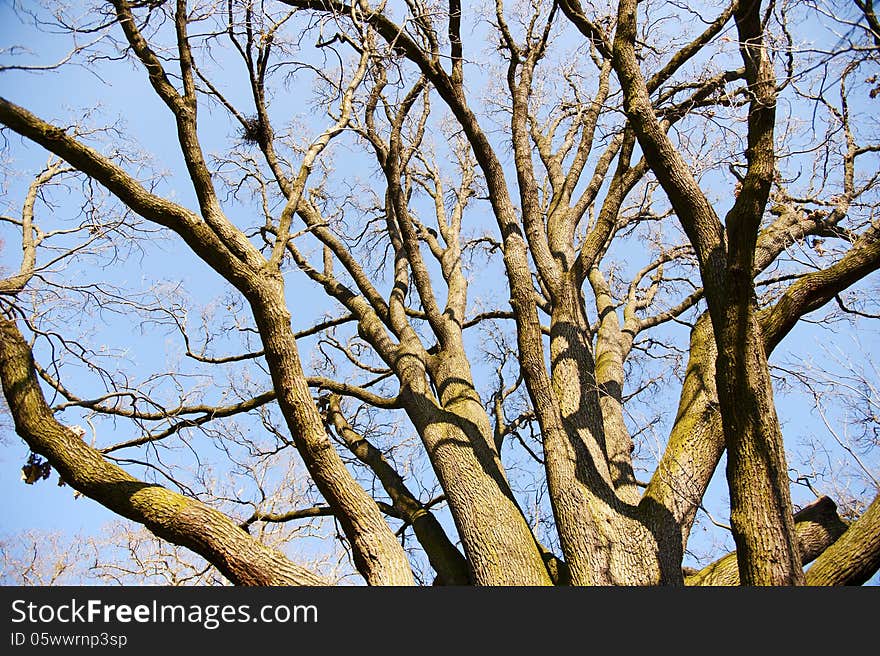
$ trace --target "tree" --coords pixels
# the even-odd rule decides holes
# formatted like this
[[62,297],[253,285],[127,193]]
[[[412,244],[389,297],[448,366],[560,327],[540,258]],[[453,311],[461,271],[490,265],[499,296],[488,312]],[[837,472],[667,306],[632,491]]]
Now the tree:
[[[0,378],[16,430],[32,451],[36,478],[54,468],[64,483],[175,545],[191,548],[235,584],[319,584],[320,576],[249,532],[258,525],[331,517],[358,573],[369,584],[669,585],[734,583],[772,585],[865,583],[880,567],[880,496],[869,486],[863,512],[844,521],[827,495],[796,511],[769,357],[796,326],[822,307],[869,325],[877,316],[866,284],[879,265],[876,129],[871,119],[879,41],[872,5],[736,1],[692,9],[660,1],[495,3],[483,8],[408,0],[398,6],[329,0],[191,2],[110,0],[76,20],[69,10],[33,19],[67,36],[70,48],[55,66],[11,59],[6,75],[87,64],[100,77],[123,65],[164,107],[150,144],[173,139],[183,175],[158,177],[124,125],[42,116],[14,100],[0,100],[8,150],[41,148],[51,156],[5,221],[22,239],[22,265],[2,282]],[[79,335],[101,324],[70,321],[74,301],[78,319],[111,312],[176,338],[177,361],[128,370]],[[196,309],[202,299],[168,283],[134,291],[100,276],[137,258],[160,281],[153,243],[167,237],[224,284],[222,302]],[[696,518],[724,455],[735,552],[696,572],[683,566]],[[295,460],[307,469],[315,506],[279,509],[266,500],[293,483],[285,473]],[[209,451],[221,454],[234,482],[226,494],[203,472]],[[832,48],[809,47],[806,38],[844,33]],[[645,440],[662,429],[662,451],[652,458]],[[69,427],[89,420],[97,446]],[[288,467],[262,468],[270,456]],[[139,459],[112,455],[137,448]]]

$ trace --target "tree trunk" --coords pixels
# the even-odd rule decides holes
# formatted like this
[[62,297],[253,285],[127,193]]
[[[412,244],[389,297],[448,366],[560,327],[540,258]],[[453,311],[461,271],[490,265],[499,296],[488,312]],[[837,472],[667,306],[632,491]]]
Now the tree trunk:
[[660,524],[671,523],[669,530],[678,533],[682,555],[687,545],[692,525],[706,490],[724,451],[724,439],[715,380],[715,364],[717,353],[710,316],[705,312],[697,321],[691,333],[688,362],[676,417],[664,453],[640,503],[641,509]]
[[431,364],[431,378],[440,401],[440,407],[427,395],[411,389],[404,406],[421,437],[448,501],[470,567],[473,583],[480,585],[551,585],[551,579],[534,536],[512,493],[495,446],[489,419],[472,383],[469,365],[462,351],[450,347],[450,351],[436,355]]
[[587,337],[589,329],[577,289],[571,285],[570,293],[556,298],[551,320],[551,373],[554,394],[562,415],[563,431],[544,435],[544,451],[548,480],[572,583],[578,585],[645,585],[681,583],[680,558],[676,564],[662,562],[657,537],[640,519],[635,506],[620,498],[615,488],[606,447],[602,414],[592,352]]
[[596,343],[595,381],[598,388],[606,448],[613,485],[619,498],[629,504],[637,504],[641,496],[635,477],[632,462],[634,443],[624,420],[623,391],[625,378],[624,363],[632,342],[632,335],[621,330],[620,322],[611,294],[610,288],[596,267],[589,270],[589,279],[595,294],[599,320]]
[[725,326],[715,331],[719,346],[717,369],[718,394],[727,450],[727,478],[730,492],[731,522],[740,562],[740,578],[744,585],[780,585],[803,584],[804,576],[794,534],[788,476],[783,440],[775,410],[770,375],[754,301],[740,304],[733,300],[725,311]]

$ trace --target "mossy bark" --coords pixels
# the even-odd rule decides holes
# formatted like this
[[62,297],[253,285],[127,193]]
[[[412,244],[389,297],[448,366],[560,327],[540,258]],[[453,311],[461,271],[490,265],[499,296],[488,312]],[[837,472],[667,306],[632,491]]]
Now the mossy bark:
[[880,567],[880,496],[877,496],[862,516],[831,546],[820,555],[806,573],[806,581],[808,585],[815,586],[849,585],[862,585],[875,575]]
[[[815,502],[797,512],[793,518],[801,561],[805,564],[812,562],[830,547],[846,532],[848,527],[838,515],[836,505],[829,497],[822,497]],[[736,552],[732,552],[699,571],[686,577],[685,584],[689,586],[735,586],[740,584],[737,556]]]

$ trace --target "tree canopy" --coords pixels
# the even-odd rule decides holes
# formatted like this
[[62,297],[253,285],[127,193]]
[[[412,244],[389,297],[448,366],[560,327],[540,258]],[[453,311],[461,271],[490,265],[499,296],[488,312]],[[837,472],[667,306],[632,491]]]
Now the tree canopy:
[[372,585],[860,585],[880,570],[880,377],[871,357],[880,310],[877,291],[880,26],[871,0],[708,0],[695,6],[670,0],[463,2],[336,0],[112,0],[87,4],[14,5],[21,43],[3,50],[0,105],[7,198],[1,213],[5,262],[0,281],[0,379],[14,428],[26,445],[24,484],[50,478],[206,561],[224,580],[241,585],[321,585],[352,579]]

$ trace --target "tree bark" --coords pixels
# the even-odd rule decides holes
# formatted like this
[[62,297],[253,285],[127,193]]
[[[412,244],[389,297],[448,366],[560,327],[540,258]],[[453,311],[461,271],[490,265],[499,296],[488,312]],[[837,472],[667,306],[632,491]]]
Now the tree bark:
[[[463,350],[451,347],[430,359],[430,376],[437,393],[439,405],[423,390],[405,385],[401,390],[407,397],[404,407],[421,437],[448,501],[468,562],[472,581],[479,585],[551,585],[551,579],[534,536],[512,492],[495,445],[489,419],[471,380],[470,368]],[[417,381],[411,375],[405,378],[417,385]]]
[[772,68],[762,45],[758,3],[737,6],[735,13],[741,51],[751,92],[748,119],[748,170],[741,191],[722,225],[687,165],[660,125],[635,53],[637,1],[620,0],[612,60],[624,93],[624,107],[648,162],[667,195],[697,255],[718,349],[716,372],[719,402],[728,454],[728,477],[734,538],[737,543],[742,579],[746,584],[785,585],[805,582],[796,546],[783,444],[773,401],[772,388],[758,319],[752,274],[758,230],[772,179],[774,158],[773,127],[775,112],[775,87]]
[[830,547],[820,555],[808,570],[806,577],[808,585],[815,586],[846,585],[862,585],[880,570],[880,495],[877,495],[866,512]]
[[587,337],[589,330],[577,288],[572,285],[556,298],[551,319],[551,372],[554,395],[561,413],[563,428],[559,439],[544,435],[544,449],[548,480],[558,521],[570,527],[562,542],[572,581],[575,585],[651,585],[680,583],[680,563],[668,568],[659,551],[657,536],[640,520],[636,508],[618,495],[606,448],[602,412],[595,376],[595,365]]
[[613,303],[609,286],[597,268],[593,267],[587,275],[595,294],[599,320],[599,326],[596,337],[595,382],[599,392],[599,398],[606,449],[612,481],[618,496],[628,504],[638,504],[641,494],[636,482],[632,461],[634,443],[624,420],[623,393],[625,378],[624,363],[632,343],[632,333],[621,328],[619,317]]
[[[838,516],[836,504],[828,497],[821,498],[797,512],[793,517],[801,561],[805,564],[812,562],[836,542],[847,530],[847,524]],[[685,577],[685,584],[689,586],[735,586],[740,584],[740,580],[736,552],[732,552],[696,573]]]
[[682,552],[686,548],[693,522],[706,490],[724,451],[724,437],[718,405],[715,377],[715,363],[717,352],[710,317],[706,312],[697,321],[691,332],[688,362],[676,417],[664,452],[640,503],[645,512],[655,514],[660,509],[675,526],[680,538]]

